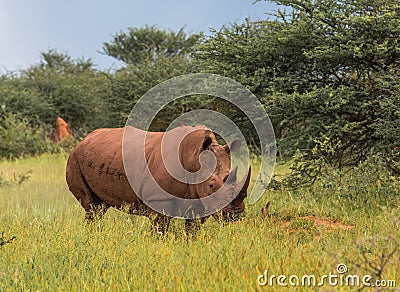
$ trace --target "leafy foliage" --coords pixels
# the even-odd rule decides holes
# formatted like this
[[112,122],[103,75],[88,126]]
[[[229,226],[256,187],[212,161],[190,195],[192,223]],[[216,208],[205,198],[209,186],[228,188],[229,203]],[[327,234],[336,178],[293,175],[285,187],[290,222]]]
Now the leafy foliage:
[[42,128],[30,126],[29,121],[25,118],[21,117],[21,115],[8,112],[7,113],[3,107],[0,119],[0,140],[2,141],[0,145],[0,158],[14,159],[24,155],[36,155],[50,151],[48,140]]
[[51,49],[48,53],[42,53],[42,60],[39,64],[21,72],[0,82],[0,105],[5,105],[9,112],[18,113],[25,118],[34,126],[38,121],[48,126],[49,131],[54,125],[54,121],[57,116],[61,116],[68,121],[72,128],[83,131],[92,130],[98,127],[105,126],[107,121],[107,106],[108,80],[104,74],[93,69],[90,61],[78,60],[73,60],[66,54],[60,54]]
[[[153,27],[146,26],[142,28],[128,28],[128,32],[123,32],[116,34],[111,42],[104,44],[103,50],[108,55],[126,63],[126,66],[109,75],[111,83],[110,88],[110,116],[109,121],[111,126],[123,126],[132,108],[140,97],[144,95],[147,91],[156,85],[168,79],[178,76],[194,72],[198,70],[190,57],[195,44],[202,34],[186,34],[182,27],[177,33],[163,30]],[[181,114],[183,108],[192,108],[199,105],[197,99],[188,99],[177,101],[167,107],[159,114],[152,127],[153,130],[164,130],[168,127],[168,122]]]
[[140,28],[128,28],[128,32],[121,32],[114,35],[114,39],[110,42],[105,42],[103,48],[104,53],[126,63],[127,64],[136,65],[149,62],[153,63],[161,57],[189,56],[193,49],[194,44],[196,43],[201,34],[187,34],[182,27],[178,32],[162,30],[157,28],[154,26],[145,26]]
[[[312,181],[325,169],[320,167],[321,157],[330,165],[340,168],[356,166],[370,155],[380,153],[387,159],[386,165],[395,173],[399,173],[398,152],[399,147],[398,130],[394,124],[398,124],[399,93],[398,79],[400,67],[399,39],[400,31],[400,7],[398,1],[342,1],[324,0],[318,1],[301,0],[297,1],[273,1],[290,9],[279,10],[274,19],[253,23],[249,21],[223,28],[202,41],[196,54],[196,58],[204,69],[234,78],[256,93],[267,109],[275,128],[281,154],[291,157],[299,149],[301,154],[297,155],[294,170],[302,173]],[[335,151],[328,153],[318,146],[324,144],[328,139]]]
[[[110,81],[110,91],[109,108],[110,114],[108,122],[110,126],[122,126],[124,125],[131,110],[137,101],[150,89],[160,83],[168,79],[181,75],[190,73],[194,70],[189,60],[181,56],[167,57],[161,56],[153,62],[144,62],[140,64],[130,64],[125,67],[118,70],[113,74],[109,75]],[[165,112],[167,117],[175,117],[180,107],[168,107]],[[161,129],[165,124],[162,119],[158,119],[156,128]]]

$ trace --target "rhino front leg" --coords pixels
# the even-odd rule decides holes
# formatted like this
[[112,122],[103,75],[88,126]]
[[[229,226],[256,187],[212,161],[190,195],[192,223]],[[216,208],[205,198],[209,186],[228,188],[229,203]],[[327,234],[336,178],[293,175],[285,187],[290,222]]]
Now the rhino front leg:
[[187,235],[195,235],[200,228],[200,227],[203,222],[201,219],[186,219],[185,226],[185,230]]

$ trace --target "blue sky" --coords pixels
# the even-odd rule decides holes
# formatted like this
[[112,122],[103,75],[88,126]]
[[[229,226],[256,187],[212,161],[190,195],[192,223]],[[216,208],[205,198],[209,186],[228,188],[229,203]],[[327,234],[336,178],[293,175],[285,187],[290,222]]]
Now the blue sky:
[[173,0],[169,1],[155,0],[116,0],[110,1],[98,0],[0,0],[0,73],[22,69],[38,63],[40,59],[40,52],[47,51],[52,48],[60,52],[66,52],[74,58],[84,57],[91,58],[93,62],[99,69],[103,69],[118,65],[115,60],[100,53],[103,43],[112,40],[112,35],[129,27],[140,27],[146,25],[157,25],[158,28],[176,30],[184,26],[186,31],[193,32],[203,31],[207,33],[211,27],[217,29],[226,24],[232,23],[236,21],[240,22],[247,17],[253,20],[266,19],[265,12],[271,12],[275,6],[268,2],[260,2],[252,5],[253,0],[207,0],[195,1]]

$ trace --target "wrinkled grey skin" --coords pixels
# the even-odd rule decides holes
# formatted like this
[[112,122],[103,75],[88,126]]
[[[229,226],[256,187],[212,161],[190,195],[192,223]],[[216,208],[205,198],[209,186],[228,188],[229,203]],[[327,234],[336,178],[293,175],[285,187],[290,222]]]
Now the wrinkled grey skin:
[[[241,146],[235,141],[226,145],[219,145],[210,129],[203,127],[180,127],[167,132],[145,132],[129,126],[129,130],[138,135],[146,135],[145,150],[146,160],[152,176],[162,189],[175,197],[191,199],[205,198],[222,187],[230,172],[230,151]],[[115,129],[99,129],[89,134],[84,140],[79,143],[69,156],[66,169],[66,180],[70,190],[86,211],[86,219],[91,220],[95,217],[101,217],[110,206],[133,214],[143,215],[149,217],[158,233],[164,233],[168,228],[170,217],[156,212],[147,206],[133,190],[126,175],[123,162],[122,143],[124,128]],[[191,131],[182,141],[179,147],[179,157],[181,165],[188,171],[195,172],[200,169],[199,157],[201,152],[208,150],[215,155],[217,162],[215,170],[207,180],[199,184],[191,185],[179,181],[172,177],[166,169],[161,158],[161,142],[165,134],[173,135],[179,131],[187,131]],[[236,183],[236,169],[234,175],[230,176],[225,188],[236,191],[237,195],[230,204],[221,210],[220,214],[225,221],[236,220],[244,211],[244,199],[247,195],[247,189],[250,178],[250,171],[244,183]],[[186,231],[196,230],[200,223],[204,222],[206,218],[198,219],[186,219]],[[142,189],[150,188],[147,177],[143,177],[143,170],[137,169],[137,181]],[[157,194],[154,194],[153,200],[157,201]],[[239,192],[239,185],[244,185]],[[133,139],[130,143],[136,143]]]

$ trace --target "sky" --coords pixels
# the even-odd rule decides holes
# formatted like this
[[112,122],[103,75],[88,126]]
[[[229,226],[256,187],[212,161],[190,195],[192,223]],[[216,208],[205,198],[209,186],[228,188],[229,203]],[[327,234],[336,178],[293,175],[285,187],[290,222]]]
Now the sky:
[[268,16],[264,13],[274,11],[275,5],[264,1],[253,4],[252,0],[127,0],[0,0],[0,74],[24,69],[39,63],[41,52],[46,52],[50,49],[54,49],[61,53],[67,53],[73,58],[90,58],[97,69],[105,69],[114,68],[119,65],[116,60],[101,53],[104,42],[110,42],[115,34],[122,31],[126,31],[128,27],[141,27],[145,25],[155,25],[159,28],[176,31],[185,26],[185,31],[196,33],[202,31],[209,35],[209,28],[219,29],[222,25],[237,22],[241,22],[248,17],[252,20],[266,19]]

